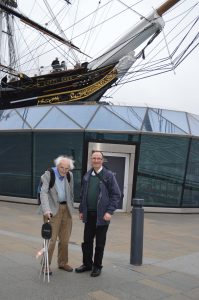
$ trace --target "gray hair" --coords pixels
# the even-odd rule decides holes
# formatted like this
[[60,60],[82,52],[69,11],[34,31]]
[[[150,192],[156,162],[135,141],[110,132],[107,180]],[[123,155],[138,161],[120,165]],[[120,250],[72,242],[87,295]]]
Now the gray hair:
[[65,161],[69,162],[70,171],[71,170],[75,169],[74,168],[74,161],[71,157],[60,155],[62,156],[58,156],[55,160],[54,158],[54,163],[56,167],[61,163],[61,161],[65,160]]

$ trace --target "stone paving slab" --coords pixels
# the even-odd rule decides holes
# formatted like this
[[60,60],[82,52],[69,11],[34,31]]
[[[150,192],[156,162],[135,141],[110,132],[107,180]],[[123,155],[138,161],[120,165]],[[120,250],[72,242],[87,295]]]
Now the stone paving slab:
[[[19,204],[0,202],[0,300],[9,300],[13,299],[20,300],[105,300],[194,300],[199,299],[199,238],[197,234],[199,226],[199,220],[198,215],[187,215],[155,214],[149,213],[145,214],[144,227],[144,241],[143,262],[141,266],[130,265],[130,248],[131,214],[115,213],[108,234],[107,243],[104,258],[104,265],[101,276],[97,278],[91,278],[89,271],[83,274],[69,273],[57,269],[56,259],[57,247],[52,262],[53,274],[50,278],[50,283],[43,281],[43,277],[39,279],[40,263],[35,257],[36,253],[42,246],[43,241],[40,236],[42,221],[41,216],[36,214],[36,207],[32,205]],[[73,219],[73,229],[69,249],[70,264],[74,267],[81,265],[81,246],[83,231],[83,227],[76,210]]]

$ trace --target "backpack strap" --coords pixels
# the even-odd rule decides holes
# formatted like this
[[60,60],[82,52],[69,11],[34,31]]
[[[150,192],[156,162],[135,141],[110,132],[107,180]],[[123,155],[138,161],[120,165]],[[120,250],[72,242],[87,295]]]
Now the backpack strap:
[[68,182],[69,184],[71,180],[71,178],[70,171],[69,173],[68,171],[66,175]]
[[50,179],[49,186],[49,190],[54,186],[55,182],[55,174],[53,169],[51,168],[48,169],[48,170],[50,173]]
[[[50,172],[50,178],[48,191],[54,186],[55,182],[55,174],[52,168],[50,168],[46,170]],[[40,181],[39,184],[37,188],[37,193],[38,205],[42,204],[41,203],[41,199],[40,196],[41,188],[43,183],[40,177]]]
[[104,177],[100,175],[95,171],[94,167],[93,170],[96,176],[103,182],[109,192],[109,189],[107,181],[104,180],[106,179],[102,178]]

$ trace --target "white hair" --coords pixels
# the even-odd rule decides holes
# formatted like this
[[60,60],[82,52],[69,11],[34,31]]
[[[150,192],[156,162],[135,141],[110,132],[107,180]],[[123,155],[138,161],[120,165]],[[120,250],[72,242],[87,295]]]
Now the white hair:
[[69,162],[70,171],[71,170],[75,169],[74,168],[74,161],[71,157],[60,155],[62,156],[58,156],[55,160],[54,158],[54,163],[56,167],[63,161],[65,161]]

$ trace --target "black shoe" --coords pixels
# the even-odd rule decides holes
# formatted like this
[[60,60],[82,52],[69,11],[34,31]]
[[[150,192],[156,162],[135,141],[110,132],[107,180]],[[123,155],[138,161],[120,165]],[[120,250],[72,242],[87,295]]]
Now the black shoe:
[[101,273],[101,268],[97,267],[93,267],[93,269],[90,276],[92,277],[96,277],[100,275]]
[[75,272],[78,273],[83,273],[83,272],[92,270],[92,267],[84,266],[86,265],[81,265],[80,267],[76,268],[75,267]]

